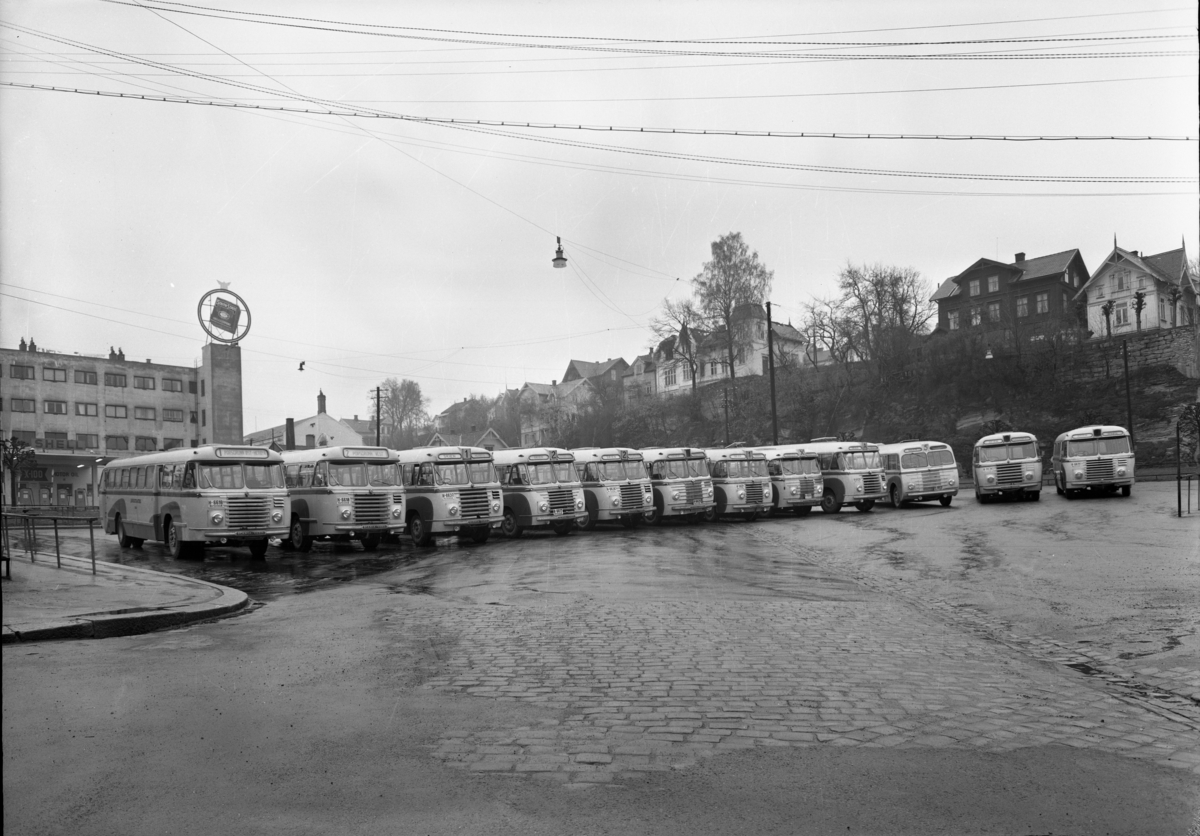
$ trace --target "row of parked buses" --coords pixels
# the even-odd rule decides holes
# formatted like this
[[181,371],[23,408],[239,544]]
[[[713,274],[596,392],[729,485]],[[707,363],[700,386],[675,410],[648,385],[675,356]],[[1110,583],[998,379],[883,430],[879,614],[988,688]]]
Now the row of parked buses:
[[[198,556],[208,542],[247,546],[255,557],[262,557],[273,537],[286,549],[308,552],[315,540],[356,540],[370,552],[385,538],[407,532],[417,546],[428,545],[436,535],[456,535],[483,544],[495,531],[516,538],[529,529],[548,529],[561,536],[611,520],[629,528],[673,518],[690,523],[737,515],[752,520],[764,514],[807,514],[815,507],[833,514],[848,505],[866,513],[882,500],[896,507],[912,502],[937,501],[948,507],[959,490],[959,469],[951,447],[941,442],[919,441],[879,444],[822,438],[803,444],[712,449],[692,448],[514,449],[495,451],[470,447],[434,447],[400,451],[368,446],[317,447],[279,453],[264,447],[222,445],[182,448],[115,461],[105,466],[100,490],[106,532],[117,535],[122,547],[139,547],[147,538],[164,542],[174,557]],[[1086,491],[1131,493],[1135,462],[1128,431],[1116,426],[1089,426],[1061,434],[1054,443],[1051,462],[1057,492],[1071,498]],[[986,435],[974,445],[971,465],[976,499],[983,504],[1005,495],[1037,501],[1042,487],[1042,461],[1037,439],[1027,432]]]

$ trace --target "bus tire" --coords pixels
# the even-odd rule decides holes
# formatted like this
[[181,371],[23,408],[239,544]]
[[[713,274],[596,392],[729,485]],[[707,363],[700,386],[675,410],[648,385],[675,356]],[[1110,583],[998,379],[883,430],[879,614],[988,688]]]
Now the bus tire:
[[294,550],[302,552],[307,552],[311,551],[313,543],[313,538],[305,535],[303,525],[298,515],[294,515],[292,519],[291,526],[289,532],[289,542]]
[[473,531],[469,536],[472,541],[477,544],[482,544],[487,542],[491,533],[490,528],[485,528],[485,529]]
[[949,507],[952,503],[953,496],[949,495],[944,495],[939,498],[940,504],[944,507]]
[[378,549],[380,542],[380,536],[376,534],[363,536],[360,540],[362,547],[365,552],[372,552]]
[[889,495],[891,504],[893,508],[899,508],[902,506],[901,491],[900,486],[894,482],[889,489]]
[[1121,497],[1130,497],[1132,490],[1132,485],[1125,485],[1120,487]]
[[568,536],[572,531],[573,526],[569,523],[555,523],[550,526],[553,532],[558,536]]
[[620,522],[622,526],[628,529],[636,528],[640,521],[639,516],[635,514],[622,516]]
[[1026,493],[1026,497],[1029,501],[1036,502],[1040,501],[1041,490]]
[[410,537],[412,538],[414,545],[421,547],[428,546],[433,540],[431,528],[422,518],[418,512],[413,512],[410,516],[408,525]]
[[118,514],[116,522],[116,531],[120,548],[132,548],[134,543],[134,538],[129,537],[126,532],[123,521]]
[[798,506],[794,507],[793,511],[794,515],[799,516],[804,516],[810,514],[812,510],[812,505],[805,505],[803,506]]
[[855,503],[855,506],[858,511],[863,513],[870,512],[873,508],[876,500],[865,500]]
[[757,512],[752,512],[746,515],[746,522],[753,522],[759,519],[761,513]]
[[166,539],[169,552],[173,559],[184,559],[189,551],[185,542],[182,538],[178,529],[171,518],[167,517],[164,521],[164,525],[166,529]]
[[585,530],[590,531],[595,529],[597,522],[596,512],[589,510],[587,513],[587,520],[581,527]]
[[265,556],[269,545],[266,537],[261,539],[251,540],[247,544],[252,559],[256,561],[265,560]]
[[1059,478],[1059,474],[1055,471],[1054,477],[1056,493],[1060,496],[1064,494],[1064,491],[1060,484]]
[[523,527],[518,524],[515,513],[510,508],[505,508],[501,528],[502,533],[509,538],[519,538],[523,533]]
[[643,512],[642,517],[643,521],[650,525],[657,526],[661,524],[662,520],[662,514],[660,509],[656,506],[653,509]]
[[820,507],[823,513],[831,514],[835,514],[840,512],[842,504],[837,498],[835,492],[831,490],[824,491]]
[[715,505],[707,507],[703,513],[704,522],[716,522],[719,516]]

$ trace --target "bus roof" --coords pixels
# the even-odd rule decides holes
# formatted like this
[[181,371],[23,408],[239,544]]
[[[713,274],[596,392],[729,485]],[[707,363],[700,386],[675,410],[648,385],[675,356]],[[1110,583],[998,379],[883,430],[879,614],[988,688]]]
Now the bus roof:
[[1037,442],[1036,437],[1030,433],[1013,431],[1014,432],[997,433],[988,435],[981,438],[975,443],[975,447],[990,445],[998,445],[1010,443],[1020,443]]
[[705,457],[712,461],[745,460],[765,460],[766,456],[760,451],[750,448],[712,448],[705,450]]
[[1113,425],[1090,425],[1061,433],[1055,440],[1055,445],[1064,440],[1085,440],[1098,437],[1126,437],[1130,434],[1124,427]]
[[645,461],[659,461],[669,459],[681,460],[690,459],[701,459],[705,457],[703,448],[683,447],[655,447],[651,448],[644,448],[640,451]]
[[842,441],[830,439],[828,440],[818,439],[803,445],[803,449],[807,452],[817,453],[844,452],[878,452],[879,445],[872,443],[857,441]]
[[643,461],[643,455],[641,451],[631,448],[619,447],[611,448],[577,448],[572,451],[575,461],[580,462],[607,461]]
[[937,450],[950,449],[949,445],[942,442],[914,440],[907,440],[890,444],[885,444],[879,445],[879,452],[885,454],[916,452],[925,452],[929,450]]
[[547,447],[540,447],[536,448],[516,448],[494,451],[494,457],[495,463],[500,465],[526,463],[573,462],[574,458],[572,452],[563,448]]
[[797,445],[781,445],[763,446],[748,448],[763,453],[767,460],[771,460],[785,458],[799,458],[814,459],[817,457],[816,453],[806,450],[804,446],[796,444]]
[[391,451],[396,461],[405,464],[413,464],[425,462],[459,463],[466,462],[493,462],[493,453],[485,448],[466,446],[435,446]]
[[267,447],[247,445],[224,445],[214,444],[197,447],[182,447],[114,460],[106,464],[105,468],[115,468],[125,466],[138,466],[154,464],[167,464],[191,461],[218,462],[243,462],[277,464],[283,461],[281,455]]
[[338,445],[340,446],[307,448],[283,451],[281,455],[285,463],[296,463],[325,460],[340,461],[366,461],[372,463],[394,464],[397,460],[395,453],[383,447]]

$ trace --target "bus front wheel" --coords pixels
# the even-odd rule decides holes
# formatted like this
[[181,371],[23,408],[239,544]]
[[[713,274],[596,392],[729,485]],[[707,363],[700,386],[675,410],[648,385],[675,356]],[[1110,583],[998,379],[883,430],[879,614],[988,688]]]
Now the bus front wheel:
[[715,522],[719,516],[715,505],[713,506],[708,506],[703,513],[704,522]]
[[623,527],[630,529],[637,527],[640,521],[639,516],[635,514],[631,514],[620,517],[620,522]]
[[857,510],[864,513],[869,512],[873,509],[875,502],[874,500],[866,500],[855,503],[855,506]]
[[178,529],[171,518],[167,517],[164,522],[166,529],[167,535],[166,539],[169,552],[172,558],[177,559],[183,559],[189,550],[182,538]]
[[949,507],[952,502],[952,495],[945,495],[939,498],[940,504],[944,507]]
[[793,508],[793,513],[797,516],[802,516],[810,514],[812,510],[812,505],[805,505],[803,506],[797,506]]
[[264,560],[268,547],[268,541],[266,537],[261,539],[249,541],[247,545],[253,560]]
[[592,510],[587,510],[587,521],[582,525],[582,529],[590,531],[595,529],[597,522],[597,512]]
[[567,536],[572,532],[573,526],[571,523],[553,523],[550,527],[557,536]]
[[516,514],[510,509],[506,508],[501,526],[501,531],[506,537],[513,538],[518,538],[523,534],[523,529],[517,522]]
[[422,547],[429,545],[432,540],[432,533],[431,528],[423,519],[419,513],[413,513],[409,520],[409,534],[413,541],[414,545]]
[[831,490],[825,492],[822,497],[821,508],[822,513],[835,514],[841,511],[842,504],[838,499],[834,492]]
[[364,551],[367,552],[372,552],[377,550],[381,540],[380,535],[367,535],[361,538],[360,542]]
[[470,535],[470,539],[477,544],[482,544],[487,542],[491,533],[489,528],[485,528],[483,529],[474,531]]
[[900,508],[902,504],[900,485],[893,483],[890,487],[889,491],[890,501],[893,508]]
[[299,517],[293,517],[289,533],[289,541],[293,549],[302,552],[307,552],[311,551],[313,543],[313,538],[305,535],[303,525]]
[[1131,496],[1132,485],[1125,485],[1120,487],[1121,494],[1123,497],[1127,497]]

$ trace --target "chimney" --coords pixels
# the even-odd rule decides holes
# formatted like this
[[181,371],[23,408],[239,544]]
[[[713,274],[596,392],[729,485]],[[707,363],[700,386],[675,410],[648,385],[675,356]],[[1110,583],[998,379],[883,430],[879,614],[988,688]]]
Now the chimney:
[[1017,252],[1015,255],[1014,262],[1018,263],[1022,262],[1026,260],[1025,256],[1027,255],[1023,252]]
[[552,381],[552,386],[556,386],[557,384],[557,380],[555,379],[553,380]]
[[285,435],[285,450],[295,450],[295,433],[294,418],[286,418]]
[[326,412],[326,396],[324,396],[323,391],[319,390],[318,399],[317,398],[318,408],[318,414],[322,414]]

